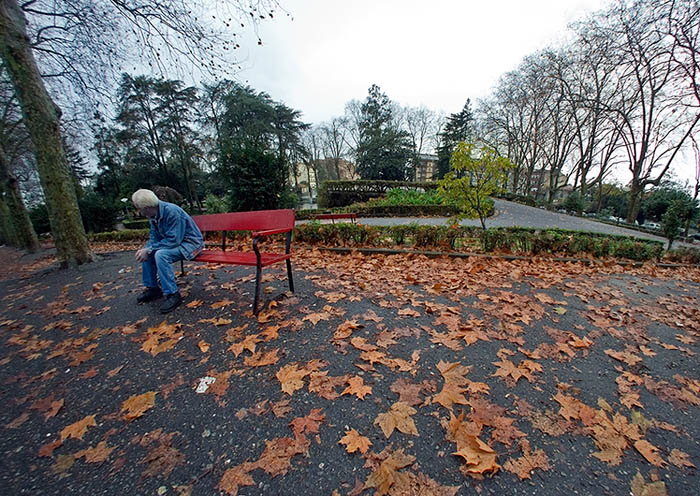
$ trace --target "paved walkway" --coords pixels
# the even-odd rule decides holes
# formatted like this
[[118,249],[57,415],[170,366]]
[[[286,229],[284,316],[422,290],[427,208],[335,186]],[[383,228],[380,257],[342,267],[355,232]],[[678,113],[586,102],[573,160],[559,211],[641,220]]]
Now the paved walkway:
[[[560,228],[629,236],[666,242],[666,238],[639,231],[611,225],[585,218],[558,213],[513,202],[496,199],[495,204],[496,214],[487,220],[487,227],[507,227]],[[447,221],[448,217],[399,217],[383,218],[362,218],[357,221],[367,225],[399,225],[413,223],[424,225],[444,225]],[[470,220],[464,220],[461,224],[467,226],[477,226],[481,224],[477,218]],[[698,247],[698,244],[675,242],[673,247]]]

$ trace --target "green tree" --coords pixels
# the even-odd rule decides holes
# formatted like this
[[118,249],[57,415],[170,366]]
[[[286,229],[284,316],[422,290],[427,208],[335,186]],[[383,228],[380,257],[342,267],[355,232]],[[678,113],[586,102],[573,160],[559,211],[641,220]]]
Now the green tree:
[[158,82],[155,87],[158,100],[157,110],[159,115],[157,125],[164,140],[169,162],[176,164],[180,171],[186,197],[191,208],[196,205],[201,209],[202,205],[197,193],[196,180],[200,172],[199,159],[202,153],[198,143],[201,139],[199,134],[195,127],[195,113],[199,98],[195,87],[185,87],[182,81],[163,80]]
[[479,218],[482,228],[486,229],[485,219],[493,207],[493,201],[490,196],[501,191],[509,170],[515,166],[507,158],[498,156],[495,150],[485,145],[478,146],[460,141],[456,146],[450,161],[451,171],[438,183],[440,195],[448,201],[457,204],[461,211],[455,220]]
[[232,83],[227,91],[218,95],[222,103],[218,119],[219,139],[219,149],[217,169],[228,187],[232,200],[232,209],[236,211],[286,207],[290,163],[295,157],[306,153],[302,144],[302,132],[309,127],[300,120],[301,113],[275,101],[264,92],[256,92],[253,88]]
[[380,89],[377,85],[372,85],[369,89],[368,97],[362,105],[359,126],[359,140],[355,152],[357,160],[357,171],[362,179],[385,180],[397,180],[402,181],[407,179],[412,153],[412,146],[407,132],[401,130],[394,118],[391,101]]
[[449,115],[442,132],[439,135],[439,144],[437,152],[438,160],[436,179],[442,179],[449,172],[452,154],[456,146],[460,142],[467,142],[471,140],[474,132],[474,116],[471,107],[470,99],[468,99],[460,112]]
[[683,219],[682,219],[685,209],[683,204],[678,201],[674,201],[662,216],[662,228],[664,235],[668,240],[668,245],[667,249],[670,250],[673,242],[680,233]]

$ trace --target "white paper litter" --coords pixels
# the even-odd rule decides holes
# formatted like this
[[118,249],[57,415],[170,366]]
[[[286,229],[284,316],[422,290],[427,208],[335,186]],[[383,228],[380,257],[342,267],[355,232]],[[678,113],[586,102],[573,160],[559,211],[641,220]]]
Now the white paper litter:
[[196,389],[196,393],[205,393],[211,384],[212,384],[216,381],[216,377],[207,376],[199,379],[199,383]]

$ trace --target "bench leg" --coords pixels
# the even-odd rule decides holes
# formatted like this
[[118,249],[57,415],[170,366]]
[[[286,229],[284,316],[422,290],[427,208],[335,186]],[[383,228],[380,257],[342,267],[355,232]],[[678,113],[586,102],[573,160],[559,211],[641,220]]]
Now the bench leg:
[[184,264],[183,260],[180,260],[181,270],[180,276],[184,276],[185,275]]
[[254,310],[254,314],[257,315],[258,313],[258,307],[260,294],[261,276],[261,267],[257,265],[256,270],[256,285],[255,289]]
[[294,286],[292,273],[291,262],[288,258],[286,262],[289,286],[291,292],[294,292]]

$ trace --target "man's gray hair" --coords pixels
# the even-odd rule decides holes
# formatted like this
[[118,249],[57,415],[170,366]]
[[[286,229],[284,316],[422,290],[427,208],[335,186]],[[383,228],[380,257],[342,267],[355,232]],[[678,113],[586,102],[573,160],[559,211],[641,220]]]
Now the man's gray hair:
[[153,191],[146,189],[140,189],[133,193],[132,197],[132,201],[136,208],[141,208],[154,207],[158,206],[159,202],[158,198]]

